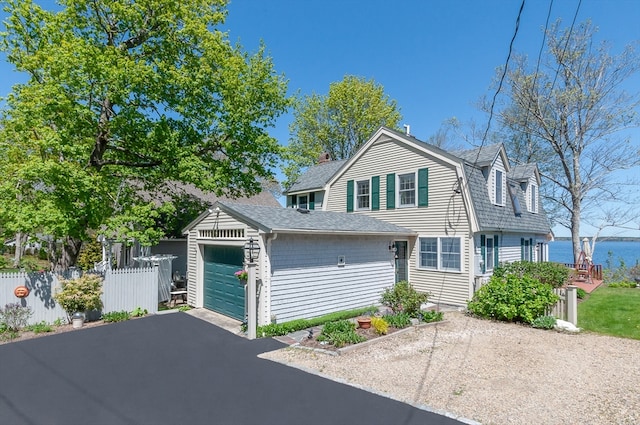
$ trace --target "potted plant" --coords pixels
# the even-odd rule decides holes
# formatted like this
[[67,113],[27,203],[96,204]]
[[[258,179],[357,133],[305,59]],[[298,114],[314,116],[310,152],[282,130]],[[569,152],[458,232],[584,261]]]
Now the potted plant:
[[233,274],[239,279],[240,284],[245,285],[247,282],[248,274],[246,270],[242,269],[241,269],[237,271]]
[[358,323],[358,327],[362,329],[369,329],[371,326],[371,317],[363,316],[361,316],[356,319]]
[[101,310],[103,305],[101,300],[102,288],[102,277],[98,275],[85,274],[78,278],[67,280],[61,280],[61,288],[57,288],[54,298],[67,313],[70,322],[74,323],[74,327],[80,327],[84,321],[88,312]]

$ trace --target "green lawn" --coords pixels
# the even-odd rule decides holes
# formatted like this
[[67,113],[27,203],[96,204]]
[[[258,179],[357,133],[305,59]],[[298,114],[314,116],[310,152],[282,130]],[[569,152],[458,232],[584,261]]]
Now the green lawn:
[[635,288],[611,288],[604,286],[599,288],[590,295],[588,299],[578,305],[578,326],[586,330],[618,337],[640,339],[640,289]]

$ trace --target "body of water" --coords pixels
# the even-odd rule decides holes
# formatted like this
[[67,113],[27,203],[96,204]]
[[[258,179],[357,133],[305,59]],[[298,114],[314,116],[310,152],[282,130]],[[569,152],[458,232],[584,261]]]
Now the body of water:
[[[596,241],[596,245],[593,260],[593,264],[601,264],[605,269],[610,266],[608,260],[611,259],[611,265],[615,268],[620,266],[620,258],[624,261],[626,267],[632,267],[640,261],[640,242],[636,241],[604,241]],[[549,260],[553,262],[568,263],[574,263],[573,254],[571,241],[560,240],[562,241],[554,241],[549,243]]]

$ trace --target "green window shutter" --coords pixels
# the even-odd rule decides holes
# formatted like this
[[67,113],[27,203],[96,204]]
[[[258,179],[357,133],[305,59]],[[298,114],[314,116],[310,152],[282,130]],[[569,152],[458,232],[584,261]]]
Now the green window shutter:
[[494,268],[497,268],[499,265],[499,239],[498,235],[494,235]]
[[387,174],[386,179],[386,209],[395,209],[395,174],[393,173],[391,174]]
[[315,193],[313,192],[312,191],[309,195],[309,208],[310,210],[314,210],[315,208]]
[[428,168],[418,169],[418,207],[428,207]]
[[380,176],[373,176],[371,179],[371,210],[376,211],[380,209]]
[[354,181],[352,180],[348,180],[347,183],[347,198],[346,203],[347,201],[346,210],[348,212],[353,212],[354,202]]
[[524,260],[525,258],[525,242],[524,238],[521,238],[521,260]]
[[533,240],[534,239],[530,238],[529,243],[529,257],[530,261],[533,261]]
[[486,238],[485,234],[480,236],[481,248],[482,268],[482,273],[486,273],[486,261],[485,263],[486,257]]

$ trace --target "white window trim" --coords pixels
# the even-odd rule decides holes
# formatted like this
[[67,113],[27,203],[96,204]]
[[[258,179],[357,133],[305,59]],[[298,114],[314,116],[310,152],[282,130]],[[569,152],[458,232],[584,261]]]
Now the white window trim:
[[[355,205],[353,206],[355,211],[367,211],[371,210],[371,190],[372,188],[371,179],[362,179],[360,180],[355,180],[354,185],[355,185],[354,190],[355,191],[354,202]],[[368,199],[369,197],[369,207],[363,208],[359,208],[359,204],[358,184],[362,183],[367,182],[369,186]]]
[[[418,171],[408,171],[410,172],[396,173],[396,189],[395,193],[396,199],[396,204],[397,208],[412,208],[417,206],[418,198],[417,200],[418,192]],[[400,201],[401,200],[400,191],[400,177],[409,175],[413,174],[414,178],[414,203],[412,204],[402,205]]]
[[[436,235],[418,235],[417,244],[416,269],[421,270],[434,271],[450,273],[464,273],[464,264],[463,260],[465,247],[463,238],[460,236]],[[442,267],[442,260],[441,256],[442,252],[442,239],[459,239],[460,251],[459,255],[460,261],[460,270],[450,269],[446,269]],[[437,239],[437,268],[425,267],[421,266],[421,245],[420,240],[424,238],[433,238]]]
[[[483,259],[485,266],[485,272],[489,272],[493,271],[494,267],[495,258],[494,251],[495,247],[494,246],[494,235],[485,235],[485,258]],[[489,240],[491,244],[491,262],[486,261],[489,254]]]
[[[296,200],[296,206],[297,208],[301,208],[308,209],[309,205],[309,193],[305,193],[307,194],[301,194],[297,195]],[[306,204],[303,208],[303,205],[302,207],[299,201],[301,196],[306,198]]]
[[538,213],[539,197],[539,195],[538,186],[534,184],[530,184],[529,187],[528,200],[529,208],[529,212],[536,213]]

